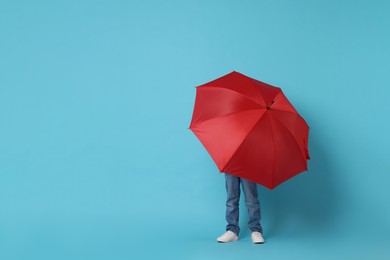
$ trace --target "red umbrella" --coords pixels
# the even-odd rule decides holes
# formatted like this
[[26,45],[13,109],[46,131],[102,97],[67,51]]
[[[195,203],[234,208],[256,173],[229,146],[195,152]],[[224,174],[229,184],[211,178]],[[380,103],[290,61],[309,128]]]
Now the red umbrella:
[[204,146],[216,164],[220,172],[232,174],[255,182],[271,189],[298,174],[307,170],[307,160],[310,159],[308,151],[308,137],[309,127],[305,121],[294,108],[285,96],[281,89],[251,78],[237,72],[233,72],[196,88],[196,99],[190,128]]

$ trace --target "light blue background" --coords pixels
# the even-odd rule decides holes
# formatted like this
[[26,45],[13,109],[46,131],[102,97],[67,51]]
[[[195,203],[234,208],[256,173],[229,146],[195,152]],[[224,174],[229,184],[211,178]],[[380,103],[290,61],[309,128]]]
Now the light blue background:
[[[243,1],[0,1],[0,259],[229,259],[390,259],[389,157],[390,31],[390,1],[324,1],[297,0]],[[309,172],[300,175],[272,191],[259,187],[266,244],[261,246],[251,244],[244,206],[241,213],[242,232],[240,241],[229,244],[219,244],[214,241],[224,230],[225,191],[224,179],[201,144],[187,128],[191,119],[196,86],[228,73],[234,70],[280,87],[311,127]]]

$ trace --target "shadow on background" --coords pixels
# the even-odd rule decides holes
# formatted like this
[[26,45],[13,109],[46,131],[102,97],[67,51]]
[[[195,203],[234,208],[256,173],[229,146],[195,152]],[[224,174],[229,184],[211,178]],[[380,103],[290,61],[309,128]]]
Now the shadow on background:
[[[343,193],[340,191],[341,185],[338,176],[340,172],[331,155],[331,151],[327,150],[329,146],[329,140],[321,135],[321,131],[311,131],[309,141],[309,146],[311,159],[309,162],[309,171],[300,174],[291,179],[272,190],[266,188],[259,185],[259,197],[261,206],[262,224],[266,238],[285,236],[294,237],[305,235],[324,235],[337,229],[342,215]],[[249,231],[247,227],[248,215],[243,198],[240,199],[240,218],[241,236],[249,236]]]
[[277,187],[271,191],[262,187],[259,188],[259,195],[262,208],[262,221],[265,235],[269,238],[275,236],[299,236],[303,234],[323,234],[336,229],[341,212],[340,206],[343,198],[340,189],[340,184],[337,177],[339,173],[337,168],[332,161],[330,151],[325,150],[327,139],[321,136],[319,132],[311,132],[310,141],[310,151],[311,159],[309,162],[309,171],[302,173]]

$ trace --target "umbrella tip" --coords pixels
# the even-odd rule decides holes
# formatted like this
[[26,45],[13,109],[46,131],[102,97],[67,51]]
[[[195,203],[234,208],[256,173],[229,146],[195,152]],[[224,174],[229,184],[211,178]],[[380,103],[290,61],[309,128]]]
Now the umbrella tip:
[[272,105],[273,103],[274,105],[274,100],[272,100],[271,104],[266,107],[267,110],[269,110]]

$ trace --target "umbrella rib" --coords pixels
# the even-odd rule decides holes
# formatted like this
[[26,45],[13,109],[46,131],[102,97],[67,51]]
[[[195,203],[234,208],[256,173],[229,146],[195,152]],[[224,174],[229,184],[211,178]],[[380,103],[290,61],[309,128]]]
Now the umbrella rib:
[[[250,78],[253,80],[250,81],[252,86],[255,87],[253,88],[257,90],[255,91],[258,91],[258,86],[256,86],[256,84],[252,81],[257,79]],[[261,95],[259,95],[263,101],[265,103],[266,103],[263,96]]]
[[276,108],[269,108],[272,110],[277,111],[284,112],[300,116],[302,119],[303,119],[300,115],[299,113],[295,112],[293,112],[289,111]]
[[276,187],[274,185],[275,181],[274,183],[275,174],[276,162],[275,149],[276,151],[275,146],[275,137],[273,129],[274,129],[272,122],[272,119],[271,121],[268,117],[268,119],[270,122],[271,131],[273,140],[273,145],[274,149],[273,150],[273,162],[271,183],[272,187]]
[[218,86],[212,86],[206,85],[208,86],[201,86],[197,87],[198,89],[203,88],[217,88],[225,90],[231,91],[235,93],[239,94],[257,105],[259,105],[263,106],[263,105],[259,103],[255,100],[240,92],[232,89],[222,87]]
[[[303,123],[304,121],[306,125],[310,128],[307,123],[302,116],[298,113],[293,112],[285,110],[277,109],[272,109],[272,110],[285,113],[289,113],[294,115],[297,116],[303,120]],[[280,120],[279,121],[280,123]]]
[[[251,81],[252,86],[257,90],[258,90],[258,86],[256,85],[254,81],[256,81],[271,87],[279,89],[279,93],[278,91],[273,98],[274,99],[275,99],[277,95],[281,92],[281,89],[279,87],[270,85],[264,82],[262,82],[258,80],[251,78],[253,81]],[[262,99],[264,102],[265,103],[267,102],[265,101],[263,96],[261,95],[260,95]]]
[[[206,119],[206,120],[197,121],[197,122],[191,124],[189,128],[190,128],[199,124],[202,123],[212,120],[226,117],[243,112],[252,111],[261,110],[261,108],[259,109],[245,109],[238,111],[226,114],[222,116],[218,116]],[[256,123],[257,125],[257,122]]]
[[[287,131],[294,141],[299,150],[301,150],[301,149],[295,137],[290,131],[279,119],[275,118],[274,119],[278,121],[280,125],[282,125],[283,128]],[[302,156],[303,161],[305,166],[306,171],[307,169],[307,160],[306,162],[305,156]]]
[[[251,79],[250,81],[252,86],[255,87],[253,88],[257,90],[255,91],[258,91],[258,87],[255,83],[255,82],[259,82],[266,85],[271,87],[280,89],[279,87],[273,86],[266,83],[250,77],[246,76],[247,77]],[[265,103],[266,103],[263,96],[261,95],[259,95],[262,99],[264,102]],[[278,93],[277,93],[274,98],[275,98]]]
[[248,136],[250,135],[255,128],[256,126],[259,122],[264,116],[266,113],[264,112],[259,118],[256,122],[252,127],[246,136],[237,147],[235,151],[230,157],[227,161],[227,162],[221,172],[224,172],[226,167],[230,161],[234,156],[243,144]]

